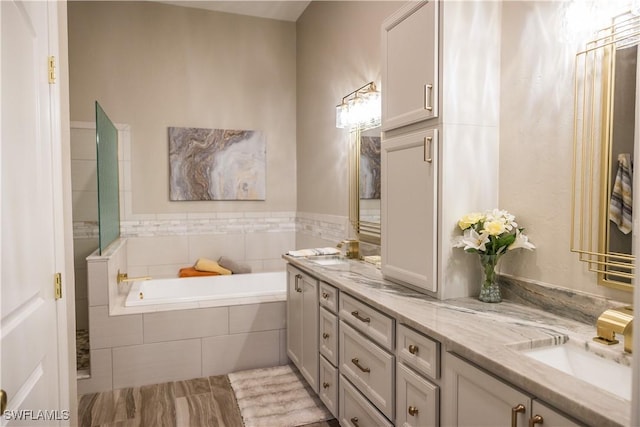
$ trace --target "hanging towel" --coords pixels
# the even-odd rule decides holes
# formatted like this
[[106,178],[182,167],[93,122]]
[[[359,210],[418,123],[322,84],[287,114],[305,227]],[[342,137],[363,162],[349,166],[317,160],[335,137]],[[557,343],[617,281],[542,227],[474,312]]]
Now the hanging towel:
[[629,153],[624,153],[618,155],[618,168],[612,192],[609,209],[609,219],[614,222],[622,233],[627,234],[632,231],[632,204],[633,200],[632,189],[632,172],[631,157]]

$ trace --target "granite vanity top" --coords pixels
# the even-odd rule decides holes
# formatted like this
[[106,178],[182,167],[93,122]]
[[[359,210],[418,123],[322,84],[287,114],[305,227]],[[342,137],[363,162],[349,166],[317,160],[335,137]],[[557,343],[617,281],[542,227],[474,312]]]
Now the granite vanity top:
[[608,352],[622,363],[630,365],[631,357],[623,353],[622,344],[607,347],[591,342],[596,326],[566,318],[532,307],[504,300],[498,304],[483,303],[474,298],[464,298],[441,301],[384,279],[379,269],[360,261],[350,260],[345,264],[323,266],[303,258],[297,258],[286,255],[282,257],[291,264],[392,316],[399,322],[407,325],[439,341],[445,350],[454,353],[492,373],[533,396],[590,425],[601,426],[628,426],[630,422],[630,402],[526,356],[519,350],[563,343],[568,339],[591,347],[597,352]]

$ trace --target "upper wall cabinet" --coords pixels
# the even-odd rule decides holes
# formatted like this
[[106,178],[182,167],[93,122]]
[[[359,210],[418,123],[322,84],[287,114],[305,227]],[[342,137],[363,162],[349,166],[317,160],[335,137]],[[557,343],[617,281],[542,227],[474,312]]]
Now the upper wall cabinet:
[[384,277],[441,299],[474,295],[479,291],[480,269],[477,259],[452,246],[453,239],[461,233],[456,222],[463,214],[495,208],[497,203],[499,145],[498,134],[501,6],[499,2],[430,1],[408,2],[382,24],[383,63],[382,70],[382,96],[383,104],[381,150],[382,154],[381,233],[382,271]]
[[383,131],[425,120],[438,117],[438,59],[439,43],[438,12],[439,6],[437,1],[421,1],[408,4],[384,22],[382,29],[382,50],[384,71],[382,78],[382,85],[384,92],[382,103]]

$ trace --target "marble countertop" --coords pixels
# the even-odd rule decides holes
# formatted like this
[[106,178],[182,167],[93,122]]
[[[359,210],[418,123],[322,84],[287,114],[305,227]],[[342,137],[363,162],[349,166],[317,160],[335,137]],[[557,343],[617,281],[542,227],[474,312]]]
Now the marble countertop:
[[623,353],[622,344],[606,347],[591,342],[596,327],[535,308],[505,300],[498,304],[483,303],[474,298],[464,298],[441,301],[384,279],[379,269],[360,261],[349,260],[346,264],[327,265],[323,266],[303,258],[297,258],[285,255],[284,259],[293,265],[392,316],[397,320],[439,341],[445,351],[453,352],[501,378],[531,395],[590,425],[605,426],[628,426],[630,422],[630,402],[526,356],[520,350],[562,343],[568,339],[590,347],[596,352],[607,352],[622,363],[630,365],[631,357]]

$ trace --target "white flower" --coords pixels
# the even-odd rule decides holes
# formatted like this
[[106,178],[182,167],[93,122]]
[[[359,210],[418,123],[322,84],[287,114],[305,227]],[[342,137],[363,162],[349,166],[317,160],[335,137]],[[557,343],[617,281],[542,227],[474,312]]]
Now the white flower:
[[488,221],[484,223],[484,231],[489,235],[494,236],[498,236],[504,232],[505,232],[506,228],[505,224],[502,221],[498,220],[491,220],[493,221]]
[[459,237],[453,247],[462,247],[466,250],[473,249],[480,251],[486,251],[486,245],[489,241],[489,236],[487,233],[483,232],[479,234],[472,228],[469,228],[464,231],[464,235]]
[[515,239],[513,243],[507,247],[507,250],[511,250],[515,249],[522,248],[530,250],[535,249],[534,245],[528,241],[528,237],[522,233],[517,228]]

